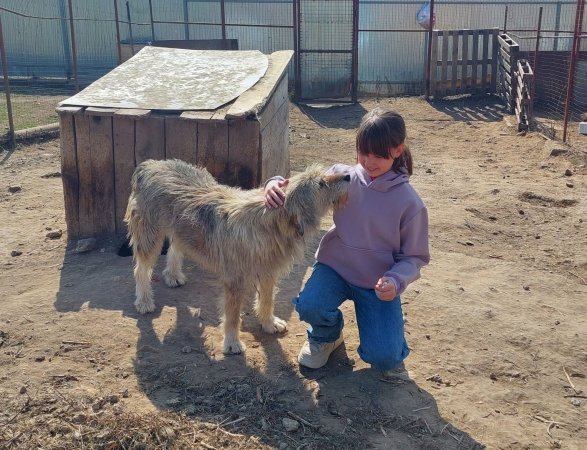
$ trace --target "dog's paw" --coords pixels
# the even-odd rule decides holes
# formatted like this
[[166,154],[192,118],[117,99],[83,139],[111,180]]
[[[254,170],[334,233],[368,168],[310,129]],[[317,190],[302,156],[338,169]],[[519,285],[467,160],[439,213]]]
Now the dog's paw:
[[137,299],[134,304],[138,312],[142,314],[153,312],[155,309],[155,304],[153,300],[146,300],[140,301]]
[[283,332],[287,330],[287,322],[275,316],[273,316],[267,321],[261,323],[263,331],[267,333],[272,334],[279,332]]
[[246,349],[245,344],[237,338],[227,338],[227,336],[224,340],[223,353],[228,355],[231,354],[239,354],[243,353]]
[[183,286],[186,281],[186,276],[181,272],[171,274],[167,269],[164,269],[163,276],[165,284],[169,287],[176,287]]

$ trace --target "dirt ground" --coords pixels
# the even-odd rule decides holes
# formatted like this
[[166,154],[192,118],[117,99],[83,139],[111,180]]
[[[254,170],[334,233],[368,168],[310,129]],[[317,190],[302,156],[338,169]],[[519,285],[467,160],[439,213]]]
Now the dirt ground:
[[[242,337],[248,348],[245,356],[223,356],[217,302],[221,292],[214,276],[187,264],[188,284],[172,290],[155,280],[156,313],[140,316],[135,310],[132,258],[118,256],[116,248],[99,248],[84,254],[67,245],[58,140],[39,142],[0,153],[0,448],[264,448],[513,449],[586,448],[587,436],[587,152],[578,146],[568,148],[537,133],[519,134],[496,100],[455,100],[431,104],[416,98],[366,100],[354,105],[322,109],[292,105],[290,111],[290,158],[293,172],[313,163],[354,162],[354,131],[363,113],[380,103],[400,111],[406,119],[416,169],[411,181],[429,208],[432,262],[403,296],[407,335],[412,355],[405,361],[412,380],[387,382],[357,356],[358,336],[351,302],[345,303],[345,346],[338,350],[325,368],[314,371],[301,370],[295,359],[306,333],[290,302],[308,277],[319,236],[309,242],[306,256],[281,283],[277,295],[277,314],[288,321],[289,332],[278,336],[263,335],[249,304],[244,312]],[[322,224],[323,233],[332,222],[329,216]]]

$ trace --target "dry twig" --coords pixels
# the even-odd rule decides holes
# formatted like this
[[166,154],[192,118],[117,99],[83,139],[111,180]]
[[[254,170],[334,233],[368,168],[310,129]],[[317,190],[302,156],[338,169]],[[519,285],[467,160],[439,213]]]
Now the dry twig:
[[320,426],[311,423],[301,417],[290,411],[287,411],[288,415],[304,424],[313,428],[318,429]]

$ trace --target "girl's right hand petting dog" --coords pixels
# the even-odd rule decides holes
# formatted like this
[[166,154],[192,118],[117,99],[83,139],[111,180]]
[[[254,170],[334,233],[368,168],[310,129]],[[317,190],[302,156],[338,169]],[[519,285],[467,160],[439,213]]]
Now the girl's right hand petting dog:
[[270,179],[265,186],[264,190],[265,198],[265,203],[266,207],[271,209],[276,208],[283,206],[285,199],[285,192],[281,189],[289,183],[289,179]]

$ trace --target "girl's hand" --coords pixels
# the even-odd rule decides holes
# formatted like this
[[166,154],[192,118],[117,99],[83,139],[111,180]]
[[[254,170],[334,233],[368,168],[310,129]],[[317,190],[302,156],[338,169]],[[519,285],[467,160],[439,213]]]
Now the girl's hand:
[[281,180],[274,179],[270,181],[266,184],[264,189],[265,199],[265,204],[269,209],[276,208],[283,206],[285,199],[285,192],[281,189],[289,183],[289,179]]
[[383,301],[389,301],[393,300],[396,296],[396,290],[394,281],[388,277],[381,277],[377,282],[375,286],[375,292],[378,298]]

